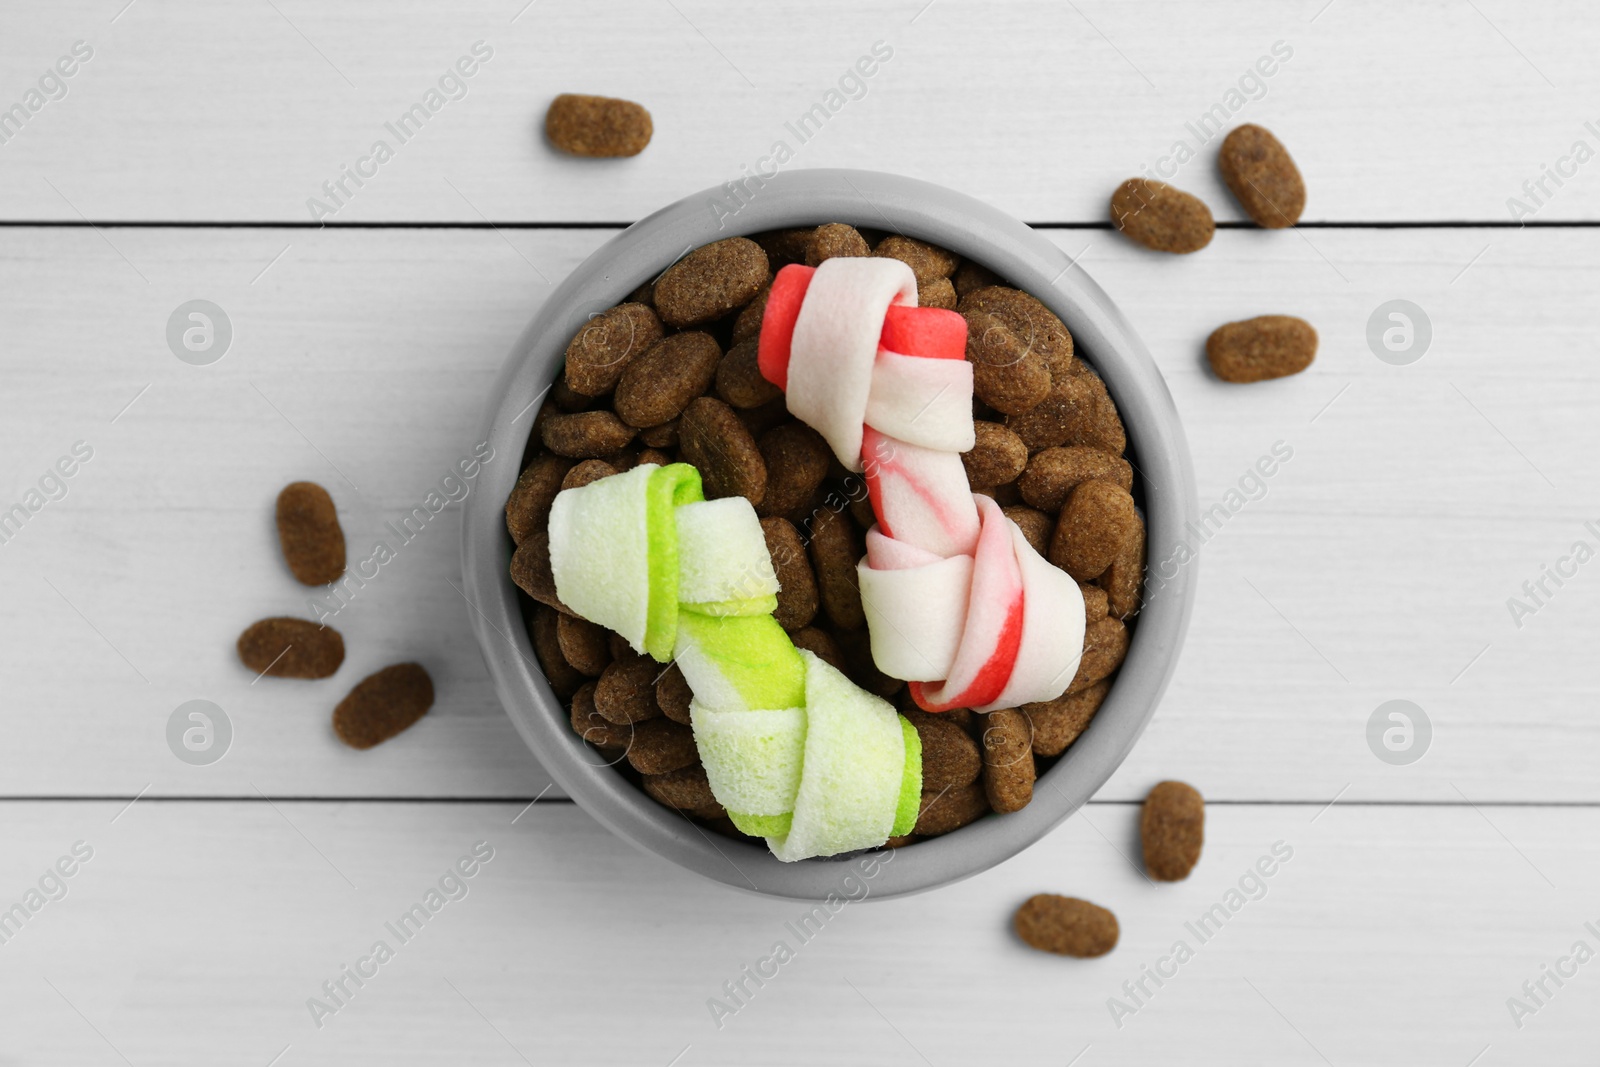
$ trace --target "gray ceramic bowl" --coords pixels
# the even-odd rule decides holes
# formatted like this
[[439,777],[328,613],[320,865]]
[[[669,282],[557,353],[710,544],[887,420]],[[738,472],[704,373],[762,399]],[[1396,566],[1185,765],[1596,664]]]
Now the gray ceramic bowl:
[[[537,667],[508,565],[513,550],[502,507],[518,474],[533,422],[534,404],[560,371],[566,344],[588,317],[617,303],[691,248],[731,236],[838,221],[924,239],[977,261],[1046,303],[1069,326],[1079,352],[1101,374],[1124,419],[1148,528],[1148,560],[1167,560],[1197,510],[1192,464],[1173,400],[1146,348],[1106,294],[1061,251],[1027,226],[982,202],[939,186],[890,174],[852,170],[808,170],[777,175],[732,217],[723,190],[713,189],[686,198],[632,225],[591,255],[551,294],[518,341],[494,385],[482,434],[504,460],[484,466],[476,492],[465,502],[463,564],[470,619],[502,703],[532,752],[564,791],[607,828],[627,841],[710,879],[762,894],[808,900],[847,894],[854,865],[823,859],[781,864],[760,845],[723,838],[654,803],[571,731],[567,714]],[[1150,719],[1174,669],[1192,606],[1194,575],[1192,562],[1167,581],[1137,617],[1127,659],[1090,727],[1037,784],[1030,806],[897,851],[867,882],[871,898],[925,891],[982,872],[1026,848],[1076,811],[1114,773]]]

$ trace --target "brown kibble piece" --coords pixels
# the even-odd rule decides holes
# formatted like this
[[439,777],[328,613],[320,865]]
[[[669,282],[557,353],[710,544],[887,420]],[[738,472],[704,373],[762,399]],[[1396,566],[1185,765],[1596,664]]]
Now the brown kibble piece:
[[551,398],[562,411],[570,413],[586,410],[592,406],[596,398],[575,392],[569,387],[564,379],[559,379],[552,384],[550,394]]
[[554,609],[540,603],[534,605],[529,622],[529,636],[542,671],[553,692],[561,699],[571,697],[588,679],[567,662],[561,651],[559,637],[559,621],[562,615]]
[[977,781],[982,771],[982,758],[977,744],[960,725],[939,715],[923,714],[912,720],[922,744],[922,788],[924,792],[938,793],[948,789],[964,788]]
[[969,310],[964,314],[968,324],[966,359],[973,364],[974,392],[979,399],[1002,414],[1021,414],[1034,408],[1050,394],[1052,374],[1045,357],[1014,332],[999,315],[983,310]]
[[829,633],[817,627],[809,626],[788,634],[796,647],[810,652],[843,673],[845,664],[837,643]]
[[590,397],[600,396],[614,388],[629,362],[646,351],[664,336],[661,321],[651,308],[640,303],[624,303],[592,318],[580,328],[567,347],[564,379],[567,386],[577,394]]
[[724,814],[721,806],[712,793],[704,767],[699,762],[662,774],[647,774],[643,779],[642,785],[646,793],[665,806],[680,810],[709,813]]
[[630,744],[633,736],[633,728],[628,725],[618,725],[610,722],[598,714],[594,704],[595,682],[586,682],[576,692],[572,699],[570,711],[570,723],[575,733],[583,740],[601,749],[615,750],[624,748]]
[[1125,544],[1129,543],[1141,522],[1130,494],[1112,481],[1088,480],[1074,488],[1061,512],[1048,554],[1050,561],[1080,581],[1090,581],[1105,572]]
[[1088,726],[1111,687],[1110,680],[1103,680],[1079,692],[1066,694],[1049,701],[1025,704],[1020,710],[1028,717],[1032,727],[1032,750],[1037,755],[1047,757],[1058,756],[1077,739]]
[[1028,448],[1017,435],[999,424],[980,420],[974,422],[975,444],[973,449],[960,455],[971,485],[975,488],[986,488],[1000,485],[1016,480],[1028,463]]
[[861,630],[867,625],[858,585],[857,564],[862,554],[853,522],[837,511],[825,508],[812,518],[810,552],[824,612],[835,627],[845,630]]
[[870,635],[866,630],[841,632],[837,635],[840,654],[844,664],[843,672],[858,687],[877,696],[888,698],[898,694],[905,686],[904,681],[890,676],[879,670],[872,656]]
[[605,667],[599,678],[595,694],[595,706],[601,716],[611,722],[621,725],[641,722],[661,716],[661,710],[655,698],[656,677],[661,668],[652,658],[631,653],[627,656],[617,660]]
[[828,473],[832,453],[827,443],[817,431],[799,422],[792,422],[775,427],[761,436],[759,447],[767,472],[766,491],[757,509],[759,515],[797,518],[811,507],[814,495]]
[[1283,315],[1269,315],[1223,325],[1215,330],[1207,340],[1206,354],[1213,372],[1222,380],[1235,383],[1248,383],[1285,377],[1305,370],[1314,360],[1318,344],[1318,335],[1311,325],[1300,318]]
[[627,760],[633,768],[646,775],[660,775],[683,769],[698,762],[699,758],[691,728],[665,718],[655,718],[636,724],[633,729],[633,739],[627,750]]
[[1209,244],[1215,232],[1215,224],[1209,208],[1198,198],[1165,183],[1142,178],[1130,178],[1113,193],[1110,203],[1111,218],[1116,227],[1132,240],[1155,251],[1184,254],[1195,252]]
[[603,459],[591,459],[576,463],[565,475],[560,486],[561,491],[585,486],[606,477],[619,473],[617,469]]
[[1006,708],[993,711],[984,716],[980,741],[982,753],[982,780],[989,804],[994,811],[1004,814],[1020,810],[1031,801],[1036,773],[1032,752],[1032,729],[1028,717],[1018,709]]
[[1092,958],[1105,955],[1117,946],[1120,931],[1116,916],[1109,910],[1080,899],[1053,894],[1038,894],[1026,901],[1015,913],[1013,924],[1017,935],[1031,947],[1056,954],[1080,958]]
[[957,309],[964,315],[970,312],[985,311],[995,315],[1017,336],[1028,351],[1035,352],[1043,358],[1054,378],[1058,379],[1074,373],[1074,344],[1070,333],[1060,319],[1035,297],[1019,290],[1002,286],[991,286],[975,290],[962,297]]
[[597,677],[612,662],[606,629],[596,624],[576,616],[560,615],[557,627],[558,641],[563,659],[575,669],[587,677]]
[[334,710],[332,719],[334,731],[345,744],[358,749],[370,748],[404,731],[426,714],[434,700],[433,684],[426,670],[418,663],[409,662],[388,666],[360,681]]
[[1068,695],[1079,693],[1107,678],[1120,666],[1128,651],[1129,637],[1125,624],[1118,618],[1108,616],[1088,626],[1085,638],[1085,644],[1078,671],[1067,690]]
[[271,617],[254,622],[239,636],[236,646],[241,663],[259,676],[317,679],[332,676],[343,662],[345,651],[342,636],[335,629],[307,620],[290,617]]
[[948,278],[937,278],[918,286],[918,306],[951,310],[955,309],[958,303],[958,298],[953,285]]
[[767,483],[767,467],[756,442],[731,407],[716,398],[698,397],[690,403],[679,421],[680,447],[682,458],[700,470],[707,499],[742,496],[758,507],[762,503]]
[[674,662],[663,672],[655,688],[655,699],[663,714],[672,721],[687,725],[691,724],[691,705],[693,697],[692,691],[678,666]]
[[323,585],[334,581],[344,572],[346,560],[345,540],[334,503],[325,488],[315,483],[302,481],[289,484],[280,491],[276,504],[276,523],[281,549],[294,578],[306,585]]
[[771,278],[766,253],[754,242],[742,237],[734,237],[696,248],[667,269],[656,283],[655,292],[656,309],[666,324],[677,327],[693,326],[713,321],[747,304]]
[[521,473],[507,501],[505,509],[507,526],[514,543],[519,544],[531,533],[546,526],[551,505],[556,495],[563,487],[563,480],[571,466],[570,460],[547,453],[540,453]]
[[1109,597],[1106,590],[1096,585],[1078,583],[1085,604],[1086,626],[1106,617],[1109,612]]
[[658,342],[628,365],[617,385],[614,401],[616,414],[631,426],[642,428],[657,426],[678,417],[690,401],[706,391],[715,377],[722,353],[717,343],[709,334],[696,331],[671,335]]
[[773,614],[784,630],[795,630],[808,626],[819,609],[819,596],[816,580],[807,557],[806,547],[796,528],[787,520],[776,516],[760,520],[768,550],[780,587],[777,597],[777,607]]
[[510,575],[514,583],[533,599],[556,609],[564,614],[573,614],[560,600],[556,590],[550,558],[548,532],[542,529],[531,534],[518,545],[510,565]]
[[571,155],[595,158],[629,157],[639,154],[650,142],[653,132],[651,114],[639,104],[622,99],[580,94],[561,94],[551,102],[545,118],[545,134],[552,145]]
[[1176,881],[1186,879],[1200,858],[1204,839],[1204,803],[1201,794],[1187,783],[1169,780],[1157,784],[1149,793],[1142,807],[1140,830],[1145,868],[1152,878],[1159,881]]
[[722,357],[715,371],[716,394],[734,408],[743,409],[756,408],[780,398],[784,393],[762,375],[758,365],[758,342],[752,339],[737,343]]
[[1046,554],[1055,522],[1047,515],[1033,508],[1022,505],[1014,505],[1002,508],[1003,513],[1012,521],[1016,523],[1031,546],[1041,557]]
[[579,413],[551,415],[541,426],[541,438],[546,447],[556,454],[573,458],[598,458],[614,454],[631,441],[636,431],[624,423],[611,411],[597,410]]
[[752,238],[767,252],[775,267],[781,264],[804,263],[812,229],[785,229],[754,234]]
[[1123,458],[1100,449],[1081,445],[1045,448],[1032,456],[1018,483],[1022,498],[1033,506],[1050,513],[1058,513],[1076,486],[1088,480],[1099,480],[1113,483],[1130,493],[1133,487],[1132,466]]
[[943,248],[900,235],[892,235],[881,240],[872,254],[877,257],[894,258],[906,263],[912,268],[919,288],[931,282],[949,278],[956,268],[957,257]]
[[1248,214],[1259,225],[1266,228],[1282,228],[1294,225],[1303,213],[1306,197],[1304,181],[1288,152],[1272,133],[1260,126],[1248,124],[1233,129],[1224,140],[1219,151],[1219,167],[1225,182]]
[[739,313],[735,320],[731,338],[732,344],[737,346],[749,341],[758,341],[764,316],[764,312],[770,295],[770,284],[761,290]]
[[920,836],[938,836],[954,831],[975,821],[990,811],[989,804],[982,785],[976,782],[965,786],[939,791],[924,791],[921,796],[919,813],[913,832]]
[[638,438],[641,443],[651,448],[656,449],[676,448],[679,442],[678,427],[678,420],[674,419],[660,425],[639,430]]
[[736,410],[736,415],[754,439],[759,440],[766,432],[779,426],[796,422],[787,410],[785,399],[780,397],[754,408]]
[[1050,393],[1043,402],[1023,414],[1007,416],[1005,424],[1022,438],[1031,452],[1068,444],[1085,445],[1120,456],[1126,448],[1125,429],[1102,380],[1094,374],[1086,372],[1054,379]]
[[1004,285],[1003,280],[987,268],[969,260],[963,263],[956,272],[953,280],[955,289],[959,297],[963,297],[979,289]]
[[1141,518],[1130,531],[1127,539],[1117,553],[1108,570],[1097,579],[1107,596],[1107,612],[1125,620],[1136,613],[1141,606],[1145,564],[1146,529]]
[[646,465],[665,466],[674,462],[673,457],[657,449],[651,448],[640,452],[637,465]]
[[871,249],[867,241],[855,228],[843,223],[830,223],[818,227],[811,233],[807,241],[805,264],[814,267],[831,258],[842,257],[865,257],[871,255]]

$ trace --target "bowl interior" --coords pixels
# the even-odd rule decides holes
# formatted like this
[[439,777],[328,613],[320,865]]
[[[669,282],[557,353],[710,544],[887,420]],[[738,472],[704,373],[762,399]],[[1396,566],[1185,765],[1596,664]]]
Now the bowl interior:
[[1114,772],[1138,738],[1171,678],[1193,603],[1194,564],[1176,567],[1135,618],[1127,657],[1090,727],[1037,782],[1032,803],[1017,813],[989,816],[954,833],[860,858],[838,857],[781,864],[760,843],[731,841],[653,802],[570,730],[566,709],[546,684],[533,652],[508,566],[514,547],[505,526],[502,507],[521,469],[535,412],[562,365],[566,344],[588,318],[610,308],[692,248],[731,236],[838,221],[929,241],[978,262],[1042,301],[1066,323],[1078,352],[1103,378],[1126,427],[1136,490],[1147,524],[1147,566],[1169,560],[1197,511],[1192,464],[1172,398],[1147,350],[1107,295],[1064,253],[1032,229],[984,203],[939,186],[891,174],[848,170],[811,170],[780,174],[737,200],[722,187],[690,196],[638,222],[600,248],[554,291],[520,338],[497,379],[480,437],[509,462],[484,464],[477,492],[467,499],[463,525],[463,571],[473,627],[502,703],[527,744],[558,784],[603,825],[636,845],[718,882],[762,894],[803,899],[852,896],[851,887],[867,879],[869,899],[918,892],[974,875],[1019,852],[1076,811]]

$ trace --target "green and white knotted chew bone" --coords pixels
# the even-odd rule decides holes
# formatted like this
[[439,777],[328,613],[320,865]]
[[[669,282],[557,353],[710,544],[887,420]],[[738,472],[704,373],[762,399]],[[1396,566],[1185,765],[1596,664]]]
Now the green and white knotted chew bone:
[[646,465],[558,494],[549,519],[551,565],[558,595],[571,610],[622,635],[635,649],[663,662],[676,661],[694,693],[691,711],[695,740],[713,792],[741,831],[766,838],[773,853],[785,862],[880,845],[888,836],[909,833],[916,820],[921,786],[921,748],[917,732],[889,703],[861,689],[824,661],[796,647],[772,616],[779,587],[756,512],[743,497],[705,501],[698,472],[688,464]]

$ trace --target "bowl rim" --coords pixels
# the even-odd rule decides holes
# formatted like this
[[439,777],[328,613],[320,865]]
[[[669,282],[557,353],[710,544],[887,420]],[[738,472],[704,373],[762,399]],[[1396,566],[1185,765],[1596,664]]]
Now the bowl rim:
[[[537,663],[508,566],[514,547],[504,521],[504,503],[519,473],[536,409],[559,371],[568,341],[586,319],[611,307],[692,249],[725,238],[830,221],[895,232],[939,245],[990,268],[1006,282],[1037,297],[1066,323],[1078,351],[1104,379],[1122,417],[1144,492],[1148,561],[1168,561],[1199,513],[1192,462],[1175,403],[1148,350],[1113,301],[1072,258],[1027,225],[973,197],[924,181],[885,172],[809,168],[746,181],[737,196],[731,184],[691,194],[629,226],[588,256],[542,303],[497,374],[477,438],[517,462],[483,464],[476,490],[464,503],[461,562],[469,620],[502,705],[534,756],[566,794],[612,832],[634,845],[714,881],[761,895],[806,900],[844,899],[859,865],[841,857],[782,863],[757,843],[727,839],[652,801],[571,731],[567,709],[550,689]],[[867,898],[886,898],[924,891],[978,874],[1020,853],[1072,815],[1113,775],[1146,727],[1174,673],[1193,606],[1197,567],[1189,557],[1143,606],[1117,678],[1090,726],[1039,780],[1029,806],[902,849],[875,852]]]

